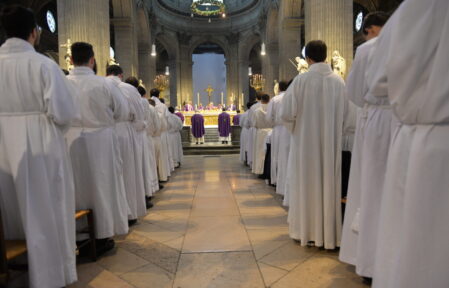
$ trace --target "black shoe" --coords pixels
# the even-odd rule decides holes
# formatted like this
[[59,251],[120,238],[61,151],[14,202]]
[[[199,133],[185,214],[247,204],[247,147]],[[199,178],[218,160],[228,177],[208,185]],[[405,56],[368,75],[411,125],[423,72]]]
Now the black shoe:
[[164,186],[160,184],[159,185],[159,190],[165,189],[164,188]]
[[147,201],[146,202],[146,209],[150,209],[155,206],[154,205],[150,200],[149,200]]
[[372,285],[372,278],[366,277],[362,277],[363,281],[365,284]]
[[97,257],[99,257],[107,252],[111,250],[115,247],[115,243],[113,239],[109,238],[104,238],[106,239],[97,239],[96,241],[96,245]]
[[200,143],[196,142],[196,146],[197,145]]
[[136,224],[137,223],[137,219],[130,219],[132,220],[128,220],[128,223],[129,227],[130,227]]

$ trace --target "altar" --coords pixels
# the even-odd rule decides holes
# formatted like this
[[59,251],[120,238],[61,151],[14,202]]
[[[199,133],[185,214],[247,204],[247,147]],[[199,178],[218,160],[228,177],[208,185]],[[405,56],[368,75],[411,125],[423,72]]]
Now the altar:
[[[204,122],[205,126],[218,126],[218,116],[223,112],[219,110],[204,110],[199,112],[204,118]],[[181,113],[184,115],[185,119],[184,125],[187,126],[191,126],[191,117],[196,113],[193,111],[182,111]],[[231,117],[231,122],[232,124],[233,117],[237,114],[236,111],[226,111]]]

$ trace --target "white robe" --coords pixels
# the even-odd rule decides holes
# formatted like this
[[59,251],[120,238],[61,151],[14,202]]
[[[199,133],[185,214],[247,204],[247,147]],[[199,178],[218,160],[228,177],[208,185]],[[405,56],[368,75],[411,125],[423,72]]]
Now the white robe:
[[[348,99],[358,107],[357,120],[354,143],[352,151],[351,167],[348,188],[347,199],[342,236],[342,240],[339,258],[342,261],[354,265],[357,263],[358,237],[359,233],[360,211],[360,201],[362,192],[367,185],[361,184],[361,171],[363,155],[364,132],[368,114],[365,105],[366,105],[365,96],[368,92],[368,87],[366,82],[365,75],[368,63],[368,58],[377,38],[373,38],[365,43],[358,47],[352,67],[347,79],[346,90],[346,95]],[[374,258],[374,252],[370,255]],[[370,242],[377,240],[371,239]],[[362,275],[368,277],[370,275]]]
[[[145,112],[146,132],[144,136],[144,143],[149,148],[143,151],[148,154],[144,156],[148,158],[148,165],[145,166],[144,174],[147,179],[146,184],[151,189],[146,189],[146,196],[151,197],[155,192],[159,191],[159,183],[157,173],[157,166],[155,150],[155,145],[154,141],[152,137],[156,130],[160,129],[160,124],[158,114],[153,106],[150,105],[147,99],[143,98],[141,100]],[[149,194],[149,190],[151,190]]]
[[141,140],[135,128],[136,115],[138,112],[133,101],[131,85],[124,83],[117,76],[109,76],[108,78],[117,86],[122,93],[122,97],[126,100],[125,104],[130,111],[128,120],[116,123],[116,129],[121,155],[123,166],[123,175],[127,199],[130,210],[129,219],[136,219],[146,214],[146,209],[144,200],[142,194],[144,191],[144,185],[143,174],[138,172],[140,171],[142,162],[135,160],[142,155]]
[[114,122],[126,120],[129,115],[125,101],[117,87],[104,77],[96,76],[90,68],[84,67],[75,67],[68,78],[77,89],[77,99],[80,106],[81,120],[70,129],[66,135],[72,161],[75,183],[76,209],[93,209],[96,234],[97,239],[107,238],[120,234],[126,234],[128,230],[128,216],[129,210],[124,185],[122,161]]
[[332,71],[329,65],[322,63],[312,64],[309,71],[296,77],[282,100],[281,117],[285,121],[294,123],[291,144],[290,156],[291,160],[287,178],[290,200],[290,204],[288,217],[290,238],[301,240],[301,245],[307,245],[309,241],[314,241],[315,246],[323,246],[327,249],[333,249],[340,245],[341,229],[341,150],[343,127],[343,116],[345,108],[344,89],[344,81]]
[[247,111],[241,115],[239,119],[239,126],[241,127],[240,142],[240,158],[239,158],[242,163],[245,163],[247,159],[246,152],[247,154],[247,144],[248,130],[246,126],[248,111]]
[[286,195],[286,181],[288,162],[288,157],[290,149],[291,134],[288,130],[281,118],[280,112],[282,100],[286,92],[283,92],[273,98],[268,105],[267,114],[267,118],[273,125],[273,131],[271,149],[271,170],[272,184],[276,184],[276,193],[284,196],[284,205],[288,207],[288,195]]
[[257,130],[255,127],[253,120],[252,114],[260,107],[260,103],[258,102],[254,104],[253,104],[249,110],[248,113],[247,128],[249,129],[248,136],[247,146],[248,154],[248,163],[251,168],[253,167],[254,155],[255,151],[254,147],[255,143],[255,139]]
[[167,133],[168,125],[167,120],[168,110],[165,104],[164,104],[156,97],[150,98],[155,101],[156,105],[155,108],[159,115],[161,126],[159,136],[155,137],[156,153],[157,162],[158,166],[158,175],[160,181],[167,181],[171,173],[172,164],[170,164],[170,156],[168,146],[168,140]]
[[252,172],[259,175],[263,173],[264,169],[264,165],[266,153],[266,139],[268,135],[272,129],[272,125],[266,118],[267,104],[260,104],[258,109],[253,112],[252,117],[252,121],[256,130],[256,134],[253,147],[254,151],[253,155],[253,161]]
[[63,134],[65,129],[76,116],[77,112],[73,92],[57,64],[36,52],[29,43],[17,38],[13,38],[6,41],[0,49],[0,202],[4,233],[6,239],[26,239],[28,254],[30,288],[49,287],[63,287],[76,281],[75,234],[75,198],[72,172]]
[[395,115],[400,122],[393,135],[388,162],[380,215],[377,251],[373,287],[378,288],[410,288],[427,287],[438,288],[449,287],[449,247],[446,242],[449,237],[449,195],[448,191],[449,183],[448,171],[449,155],[449,83],[448,79],[449,67],[449,2],[445,0],[418,1],[408,0],[403,3],[384,28],[376,44],[371,71],[367,76],[371,82],[370,89],[375,97],[381,96],[386,89]]
[[183,127],[183,125],[181,119],[177,116],[175,114],[169,113],[168,117],[169,127],[168,134],[169,144],[169,148],[173,157],[173,164],[176,166],[182,162],[183,155],[181,135],[181,131]]

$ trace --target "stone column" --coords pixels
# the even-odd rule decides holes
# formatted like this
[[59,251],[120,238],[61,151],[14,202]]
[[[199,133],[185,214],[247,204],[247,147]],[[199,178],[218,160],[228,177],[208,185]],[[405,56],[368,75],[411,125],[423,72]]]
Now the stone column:
[[138,53],[137,30],[137,25],[136,20],[137,16],[135,4],[133,0],[112,0],[113,5],[114,17],[111,21],[114,26],[115,48],[115,55],[116,60],[120,65],[124,71],[125,77],[134,76],[139,77],[138,72]]
[[346,74],[347,75],[352,63],[353,57],[353,31],[352,27],[353,17],[353,0],[305,0],[305,14],[306,42],[313,40],[322,40],[326,42],[328,49],[328,62],[330,62],[333,51],[338,50],[344,59],[345,58],[347,67]]
[[277,43],[269,43],[266,47],[267,56],[263,57],[262,69],[262,73],[266,80],[264,88],[263,87],[264,91],[270,95],[274,95],[274,79],[279,81],[279,49]]
[[[246,105],[249,99],[249,78],[248,74],[249,62],[248,60],[240,60],[239,63],[239,95],[240,103],[244,103],[241,105]],[[244,96],[243,98],[242,96],[242,92]]]
[[191,100],[194,105],[192,98],[193,91],[192,78],[192,67],[193,65],[192,58],[189,52],[190,51],[190,47],[184,44],[180,44],[180,48],[179,53],[180,55],[178,63],[179,68],[178,83],[179,83],[178,90],[178,105],[182,105],[185,100],[187,102]]
[[288,81],[293,78],[298,74],[297,70],[294,66],[290,61],[295,59],[295,57],[300,56],[301,50],[301,32],[300,28],[304,21],[299,18],[295,17],[287,17],[282,19],[280,24],[279,43],[279,53],[280,57],[279,62],[279,81]]
[[59,59],[62,67],[66,69],[64,56],[66,55],[67,49],[60,46],[64,44],[70,39],[72,43],[81,41],[90,43],[94,46],[95,56],[97,63],[99,75],[105,75],[105,70],[109,59],[110,43],[110,35],[109,0],[57,0],[59,34],[58,32],[59,50]]
[[[234,94],[234,99],[233,103],[238,106],[239,102],[239,98],[241,94],[239,94],[239,76],[238,53],[238,42],[231,42],[229,48],[229,55],[225,55],[226,57],[226,71],[227,93],[227,97],[226,104],[228,105],[232,103],[231,99]],[[242,105],[243,101],[240,101],[241,106]],[[241,109],[241,107],[237,108]]]
[[139,49],[138,53],[139,53],[138,57],[139,61],[138,60],[139,66],[139,71],[138,73],[139,77],[143,82],[147,90],[152,88],[154,86],[153,81],[155,77],[155,73],[156,68],[155,65],[155,57],[151,56],[151,46],[146,44],[139,44]]
[[170,75],[169,78],[169,93],[170,94],[165,97],[169,103],[165,103],[172,105],[176,106],[182,104],[177,102],[180,100],[178,98],[178,89],[179,85],[178,81],[180,72],[179,67],[180,66],[176,61],[175,59],[170,59],[168,64],[169,68]]

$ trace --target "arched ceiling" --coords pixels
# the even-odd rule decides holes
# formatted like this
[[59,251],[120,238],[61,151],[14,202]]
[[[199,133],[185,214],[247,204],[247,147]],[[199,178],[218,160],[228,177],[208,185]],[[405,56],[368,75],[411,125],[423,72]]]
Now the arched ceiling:
[[[244,12],[252,7],[257,4],[258,0],[223,0],[226,7],[226,13],[229,15],[233,15]],[[190,0],[157,0],[162,6],[172,11],[182,15],[190,15],[191,13],[190,7],[193,1]]]

